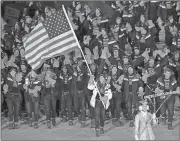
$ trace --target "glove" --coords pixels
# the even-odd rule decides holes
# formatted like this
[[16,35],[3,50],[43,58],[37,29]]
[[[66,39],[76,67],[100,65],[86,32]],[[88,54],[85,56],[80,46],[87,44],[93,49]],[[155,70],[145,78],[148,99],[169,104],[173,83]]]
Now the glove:
[[120,84],[122,84],[123,83],[124,75],[122,75],[118,78],[117,82]]
[[158,53],[157,50],[154,50],[153,52],[153,56],[155,59]]
[[146,32],[146,31],[142,26],[141,30],[140,28],[141,34],[145,34]]
[[107,59],[106,56],[106,50],[104,49],[103,48],[102,53],[100,58],[107,60],[105,59]]
[[140,27],[135,27],[135,28],[137,32],[140,31]]
[[27,84],[23,84],[23,87],[26,91],[27,89],[28,84],[27,86]]
[[117,8],[112,4],[111,3],[111,7],[115,9]]
[[165,96],[160,96],[160,99],[165,99]]
[[149,54],[150,50],[146,49],[143,53],[142,56],[148,60],[149,60]]
[[32,4],[33,6],[33,2],[32,0],[29,4],[29,6],[30,8]]
[[4,69],[5,68],[4,61],[1,61],[1,69]]
[[143,87],[139,87],[139,93],[143,93]]
[[4,93],[5,95],[8,91],[8,85],[6,83],[3,87]]
[[155,120],[156,118],[156,114],[154,112],[152,115],[152,119]]
[[75,70],[73,74],[73,75],[77,76],[77,72]]
[[75,5],[75,1],[72,2],[73,7],[77,6]]
[[114,81],[112,85],[116,88],[116,83],[115,85]]
[[18,82],[22,81],[22,73],[18,73],[16,77],[16,81]]
[[108,99],[108,97],[106,96],[102,97],[100,97],[100,100],[104,102],[105,105]]
[[163,93],[163,90],[162,90],[158,88],[156,88],[155,91],[155,93]]
[[118,92],[121,92],[121,86],[117,86],[117,88],[116,88]]
[[82,71],[81,70],[79,64],[77,67],[78,72]]
[[145,5],[145,1],[140,1],[139,5],[143,7]]
[[55,87],[56,80],[53,80],[52,78],[51,82],[51,86],[54,87]]
[[119,27],[118,27],[113,30],[116,32],[120,31],[119,30]]
[[178,88],[175,90],[180,92],[180,87],[176,87]]
[[158,50],[157,52],[161,58],[164,58],[167,54],[162,51],[163,50]]
[[142,80],[145,82],[143,83],[147,83],[148,74],[144,74],[142,77]]
[[93,82],[94,78],[94,75],[90,74],[90,82]]

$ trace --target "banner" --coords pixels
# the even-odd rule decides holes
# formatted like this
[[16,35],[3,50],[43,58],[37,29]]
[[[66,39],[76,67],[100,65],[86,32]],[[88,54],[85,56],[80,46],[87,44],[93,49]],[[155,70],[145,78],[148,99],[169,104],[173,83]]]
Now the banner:
[[17,21],[19,17],[20,11],[17,9],[11,7],[7,5],[5,9],[4,19],[7,20],[9,20],[11,25],[15,25],[15,24]]
[[5,17],[18,18],[19,18],[20,11],[17,9],[13,8],[9,6],[6,6],[5,11]]

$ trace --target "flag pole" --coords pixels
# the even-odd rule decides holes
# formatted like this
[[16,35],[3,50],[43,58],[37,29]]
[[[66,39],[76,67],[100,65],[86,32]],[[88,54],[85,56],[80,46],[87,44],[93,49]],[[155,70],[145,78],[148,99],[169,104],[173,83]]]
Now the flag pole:
[[[78,40],[75,33],[70,21],[66,11],[64,7],[64,5],[62,5],[63,10],[67,20],[69,24],[73,34],[77,43],[80,50],[82,54],[86,64],[91,75],[92,75],[92,73],[90,69],[84,54],[82,50]],[[100,94],[99,90],[96,83],[94,79],[93,80],[93,81],[95,85],[95,88],[96,86],[100,99],[102,96]],[[102,103],[105,108],[105,105],[103,101],[102,102]]]

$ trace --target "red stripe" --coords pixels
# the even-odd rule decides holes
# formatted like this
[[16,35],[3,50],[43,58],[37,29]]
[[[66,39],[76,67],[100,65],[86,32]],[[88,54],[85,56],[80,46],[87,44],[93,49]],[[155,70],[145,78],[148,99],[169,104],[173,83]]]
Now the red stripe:
[[[70,49],[65,51],[61,53],[56,54],[50,57],[53,58],[58,56],[69,53],[75,50],[76,49],[72,48]],[[39,65],[35,68],[34,67],[35,70],[39,68],[40,68],[41,65],[42,67],[43,63],[48,59],[46,58],[41,60]],[[62,54],[62,53],[63,53],[64,54]]]
[[[41,52],[45,50],[58,43],[63,41],[64,40],[73,36],[73,34],[70,34],[68,35],[53,42],[45,46],[36,52],[36,53],[31,56],[32,57],[27,58],[27,60],[31,60],[32,59]],[[39,46],[41,44],[39,44],[35,46],[31,49],[31,51],[27,51],[26,55],[30,53],[31,53],[32,49],[33,50]]]
[[41,45],[41,44],[46,42],[47,40],[47,38],[43,40],[37,44],[36,44],[29,49],[30,50],[25,50],[25,56],[30,53],[36,48]]
[[37,36],[28,42],[26,43],[26,47],[27,47],[34,42],[38,40],[36,39],[39,39],[44,36],[48,34],[45,32]]
[[33,36],[35,34],[44,28],[42,25],[41,27],[32,31],[31,32],[28,36],[28,38],[26,38],[23,42],[25,43],[29,37]]
[[75,43],[75,40],[71,42],[69,42],[66,44],[60,47],[55,48],[46,53],[42,54],[38,59],[35,59],[37,60],[30,64],[32,64],[33,65],[37,63],[41,58],[41,57],[46,56],[49,54],[50,54],[59,50],[66,47],[67,46],[72,44]]

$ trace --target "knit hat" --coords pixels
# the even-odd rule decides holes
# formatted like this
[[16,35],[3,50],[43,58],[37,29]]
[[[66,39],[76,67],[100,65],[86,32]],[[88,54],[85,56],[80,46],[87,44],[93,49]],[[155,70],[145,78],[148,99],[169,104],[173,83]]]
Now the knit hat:
[[116,16],[116,21],[118,19],[122,20],[122,18],[118,16],[117,18]]
[[114,44],[113,47],[113,52],[115,50],[119,50],[119,46],[116,44]]
[[61,66],[61,70],[62,69],[66,68],[67,70],[67,68],[66,64],[65,64]]
[[116,68],[117,70],[117,65],[113,65],[112,64],[111,69]]
[[76,1],[75,3],[75,7],[76,7],[81,4],[80,2]]
[[89,65],[91,66],[95,66],[97,68],[98,67],[96,63],[94,62],[93,62]]
[[77,10],[76,9],[75,14],[81,14],[81,11]]
[[100,22],[99,24],[100,24],[101,29],[103,29],[107,30],[108,24],[109,26],[109,22],[108,18],[103,17]]
[[98,10],[101,12],[101,9],[99,7],[97,8],[95,9]]
[[127,70],[130,68],[134,69],[133,68],[133,66],[132,65],[128,65]]
[[126,55],[125,56],[124,54],[123,59],[127,58],[128,59],[130,58]]
[[169,17],[168,15],[168,20],[173,19],[173,16],[171,14]]
[[50,66],[47,70],[47,72],[53,72],[52,68]]
[[47,62],[47,59],[45,63],[44,61],[44,67],[49,68],[51,64],[52,63],[48,60]]
[[171,72],[172,74],[172,71],[170,67],[169,66],[165,66],[167,67],[164,67],[164,72]]
[[16,47],[20,50],[22,47],[23,49],[23,46],[22,41],[21,43],[17,43]]
[[148,103],[146,99],[144,100],[139,101],[139,105],[141,106],[146,105],[148,105]]
[[172,5],[171,1],[167,1],[165,2],[166,4],[167,9],[172,9]]
[[17,71],[17,68],[16,68],[12,66],[11,65],[9,72],[15,71],[17,74],[18,69]]
[[17,51],[19,52],[18,48],[14,47],[13,50],[13,54],[16,50]]
[[105,74],[103,73],[102,73],[99,75],[105,78]]
[[109,40],[108,45],[113,45],[113,47],[116,42],[113,38],[110,38],[110,42]]
[[156,59],[152,56],[150,57],[149,58],[149,62],[150,60],[154,60]]
[[102,25],[106,23],[109,22],[108,18],[103,17],[100,22],[101,26]]
[[78,57],[77,59],[77,63],[78,62],[83,60],[82,57]]
[[98,19],[96,17],[92,17],[91,20],[92,23],[94,21]]
[[22,60],[21,63],[21,65],[25,65],[26,67],[27,64],[25,60]]
[[139,47],[135,46],[134,49],[135,50],[140,50]]
[[32,22],[32,18],[30,16],[26,16],[25,19],[25,23],[31,24],[30,23]]

